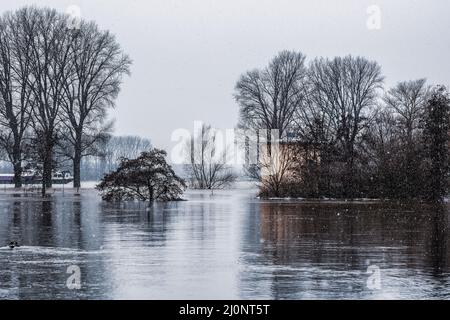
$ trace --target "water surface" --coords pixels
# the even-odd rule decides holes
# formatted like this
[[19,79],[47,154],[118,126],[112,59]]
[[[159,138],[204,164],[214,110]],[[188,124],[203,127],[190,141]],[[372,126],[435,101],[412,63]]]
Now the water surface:
[[[80,196],[59,192],[44,200],[34,195],[0,194],[0,298],[7,299],[311,299],[415,299],[450,298],[450,277],[448,227],[449,210],[447,206],[416,205],[369,202],[345,203],[311,203],[264,201],[256,199],[254,190],[235,190],[215,192],[190,191],[185,195],[189,201],[162,204],[156,204],[151,208],[139,203],[113,204],[103,203],[93,190],[84,190]],[[69,266],[79,266],[81,273],[81,289],[70,290],[66,284]],[[375,276],[371,270],[379,270],[380,287],[375,288],[366,283]],[[16,240],[23,245],[13,251],[5,245],[11,240]]]

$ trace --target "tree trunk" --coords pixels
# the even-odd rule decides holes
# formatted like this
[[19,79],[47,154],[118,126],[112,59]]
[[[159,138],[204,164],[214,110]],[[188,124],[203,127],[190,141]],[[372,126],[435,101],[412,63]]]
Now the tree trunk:
[[22,165],[20,160],[16,160],[15,162],[14,160],[14,180],[15,188],[21,188],[22,186]]
[[78,128],[75,131],[76,137],[76,141],[74,147],[73,169],[73,178],[74,176],[73,187],[78,190],[81,186],[81,171],[82,149],[82,133],[83,135],[82,129]]
[[20,140],[21,140],[17,130],[13,130],[14,142],[12,158],[13,162],[14,174],[14,180],[15,188],[21,188],[22,186],[22,163],[21,161],[22,157],[22,153]]
[[53,146],[50,144],[48,144],[44,152],[45,153],[44,157],[43,166],[43,181],[46,189],[47,188],[51,188],[52,186],[52,164]]
[[353,199],[355,195],[355,185],[354,185],[356,180],[354,176],[355,175],[354,168],[354,149],[352,144],[348,145],[347,145],[345,153],[345,165],[344,176],[341,178],[343,179],[344,195],[346,198]]
[[46,194],[46,190],[45,181],[46,180],[42,179],[42,188],[41,190],[43,198]]
[[76,147],[75,150],[75,152],[73,160],[73,178],[74,176],[73,186],[74,188],[79,189],[81,186],[81,151],[80,149]]
[[15,139],[16,142],[14,146],[13,157],[14,176],[14,180],[15,188],[21,188],[22,186],[22,168],[21,155],[22,157],[20,144],[17,143],[17,139]]
[[154,201],[154,190],[152,186],[150,186],[148,187],[149,193],[149,199],[150,203],[153,203]]

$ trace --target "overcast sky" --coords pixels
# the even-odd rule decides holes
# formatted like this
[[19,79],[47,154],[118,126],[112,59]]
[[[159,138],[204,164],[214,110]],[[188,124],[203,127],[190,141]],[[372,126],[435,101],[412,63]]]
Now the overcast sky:
[[[170,141],[171,132],[179,127],[193,130],[193,120],[201,120],[219,128],[233,128],[237,122],[238,108],[232,96],[235,83],[241,73],[256,67],[263,67],[279,51],[285,49],[302,51],[310,59],[317,56],[362,55],[380,62],[388,86],[400,81],[426,77],[430,83],[450,84],[450,0],[395,0],[377,1],[345,0],[341,1],[259,0],[224,0],[220,1],[202,0],[50,0],[46,1],[0,0],[0,10],[9,10],[32,4],[52,7],[64,12],[72,4],[81,8],[83,18],[96,21],[102,29],[108,29],[116,34],[118,41],[133,60],[132,75],[125,79],[116,109],[110,115],[116,119],[116,134],[135,134],[150,138],[157,147],[169,148],[175,144]],[[367,26],[367,8],[371,5],[377,5],[381,10],[381,30],[369,30]]]

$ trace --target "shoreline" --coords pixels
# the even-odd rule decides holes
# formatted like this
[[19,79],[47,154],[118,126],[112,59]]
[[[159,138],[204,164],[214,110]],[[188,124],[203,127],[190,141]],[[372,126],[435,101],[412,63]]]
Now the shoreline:
[[[352,199],[340,198],[324,198],[280,197],[261,197],[256,195],[251,198],[262,203],[299,204],[340,204],[344,205],[359,204],[403,203],[430,204],[437,204],[417,199],[394,199],[372,198],[356,198]],[[46,196],[65,194],[78,196],[87,192],[95,192],[99,197],[101,193],[92,186],[83,186],[77,189],[70,186],[57,185],[57,186],[47,189]],[[25,195],[42,197],[40,187],[29,187],[15,188],[12,186],[4,188],[0,187],[0,197],[4,196]],[[244,191],[253,192],[258,190],[255,188],[229,188],[225,189],[216,189],[212,195],[236,191]],[[211,194],[211,190],[193,189],[187,189],[185,193],[191,194],[204,193]],[[446,204],[450,202],[450,197],[445,197],[442,203]],[[182,198],[183,201],[189,201],[189,199]]]

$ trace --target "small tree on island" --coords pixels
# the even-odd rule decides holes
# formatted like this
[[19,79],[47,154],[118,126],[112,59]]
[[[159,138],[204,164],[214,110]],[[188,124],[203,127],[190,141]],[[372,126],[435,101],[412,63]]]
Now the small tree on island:
[[117,201],[136,200],[153,202],[154,201],[174,201],[179,200],[186,186],[184,180],[177,176],[169,164],[165,160],[167,153],[159,149],[153,149],[148,152],[142,152],[138,158],[132,159],[122,158],[119,166],[117,170],[105,175],[100,184],[96,186],[97,190],[101,191],[102,199],[106,201]]

